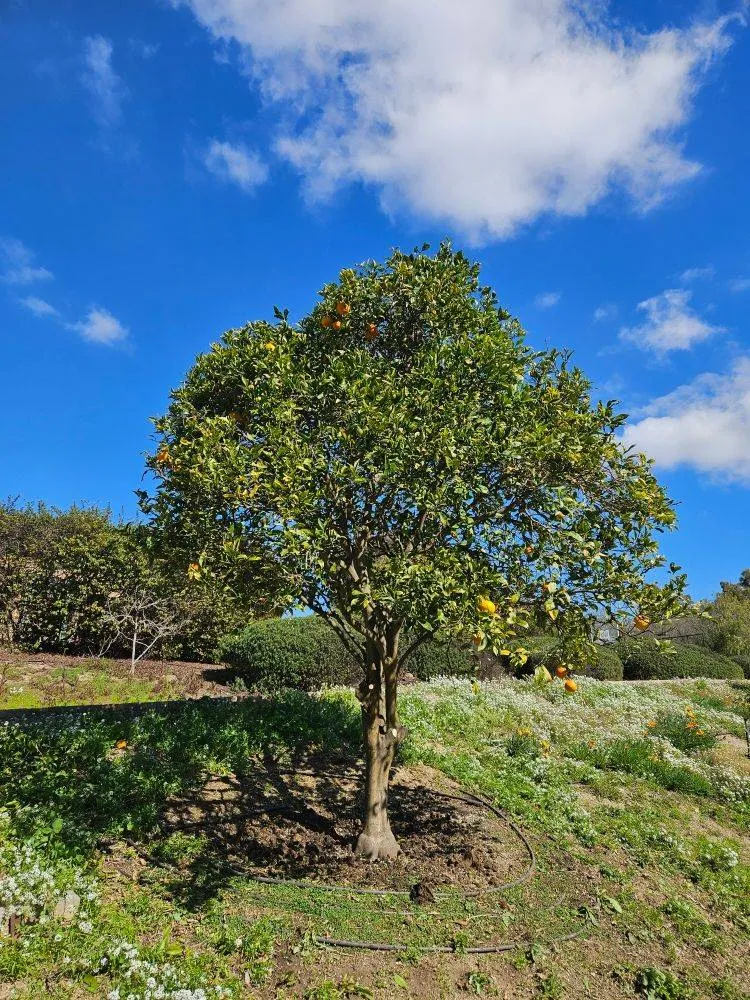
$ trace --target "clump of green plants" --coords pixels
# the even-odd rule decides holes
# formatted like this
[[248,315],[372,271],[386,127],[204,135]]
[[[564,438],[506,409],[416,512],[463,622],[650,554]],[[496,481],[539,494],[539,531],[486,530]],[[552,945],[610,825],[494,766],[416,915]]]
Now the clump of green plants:
[[695,992],[671,972],[652,967],[647,967],[642,969],[636,974],[634,984],[636,993],[648,1000],[693,1000]]
[[660,711],[655,718],[647,723],[648,732],[652,735],[664,738],[683,753],[690,754],[711,750],[716,746],[717,740],[716,734],[704,728],[705,724],[701,724],[692,708],[688,707],[683,714],[673,711]]

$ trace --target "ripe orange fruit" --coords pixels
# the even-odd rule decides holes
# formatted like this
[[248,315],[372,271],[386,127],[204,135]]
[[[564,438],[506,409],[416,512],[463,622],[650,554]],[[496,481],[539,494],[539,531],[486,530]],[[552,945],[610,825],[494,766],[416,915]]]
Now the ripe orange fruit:
[[477,646],[478,646],[482,643],[483,638],[481,634],[477,633],[478,634],[474,634],[472,638],[472,642]]
[[530,556],[534,553],[534,549],[532,545],[527,545],[524,550],[526,554]]
[[577,689],[577,683],[571,678],[565,679],[564,685],[565,691],[569,693],[574,693]]
[[335,330],[340,330],[342,326],[342,324],[340,320],[336,320],[331,323],[332,328]]
[[322,317],[321,322],[321,327],[327,328],[331,326],[332,322],[331,318],[327,315]]
[[555,669],[555,673],[558,678],[564,678],[567,674],[567,668],[561,665]]
[[496,613],[496,604],[487,598],[481,597],[478,603],[478,607],[481,612],[492,615]]
[[351,311],[351,307],[350,304],[341,301],[336,304],[336,310],[339,315],[342,316],[348,315]]
[[171,465],[171,457],[167,446],[162,446],[157,453],[156,458],[157,463],[163,465]]
[[376,324],[370,323],[368,326],[367,331],[365,335],[365,339],[369,342],[375,340],[378,335],[378,330]]
[[119,740],[116,744],[116,749],[121,750],[123,750],[127,748],[128,744],[126,740]]
[[634,625],[637,631],[644,631],[648,629],[650,625],[650,619],[646,616],[642,614],[638,614],[634,619]]

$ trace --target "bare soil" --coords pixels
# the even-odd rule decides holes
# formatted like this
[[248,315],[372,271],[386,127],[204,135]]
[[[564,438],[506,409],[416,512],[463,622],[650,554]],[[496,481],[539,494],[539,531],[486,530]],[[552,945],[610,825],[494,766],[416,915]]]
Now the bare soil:
[[525,846],[507,824],[483,807],[444,796],[462,794],[435,771],[396,769],[391,788],[388,813],[402,852],[395,861],[364,864],[352,854],[360,824],[361,792],[359,775],[347,769],[318,771],[310,764],[292,772],[277,768],[272,762],[258,763],[241,775],[211,778],[199,789],[170,803],[163,817],[161,836],[179,833],[204,837],[208,853],[258,876],[404,891],[416,890],[428,901],[433,890],[455,886],[465,893],[480,892],[515,881],[527,868],[529,859]]
[[[0,708],[15,692],[25,692],[42,706],[80,704],[86,699],[92,703],[101,703],[112,700],[170,699],[237,696],[243,694],[234,685],[238,678],[237,673],[225,665],[162,660],[142,660],[137,662],[133,671],[130,660],[121,659],[21,653],[2,650],[0,654]],[[111,688],[100,683],[103,675],[113,680]]]

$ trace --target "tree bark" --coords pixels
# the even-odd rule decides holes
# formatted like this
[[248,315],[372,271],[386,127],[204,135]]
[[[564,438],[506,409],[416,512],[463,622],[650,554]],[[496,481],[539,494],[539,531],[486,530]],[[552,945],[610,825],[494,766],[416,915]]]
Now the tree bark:
[[386,644],[387,652],[385,658],[369,644],[365,680],[360,688],[365,756],[365,794],[363,824],[355,849],[357,855],[367,859],[394,858],[399,854],[400,848],[391,829],[388,813],[388,795],[391,769],[397,745],[405,738],[406,730],[398,724],[397,712],[398,636]]

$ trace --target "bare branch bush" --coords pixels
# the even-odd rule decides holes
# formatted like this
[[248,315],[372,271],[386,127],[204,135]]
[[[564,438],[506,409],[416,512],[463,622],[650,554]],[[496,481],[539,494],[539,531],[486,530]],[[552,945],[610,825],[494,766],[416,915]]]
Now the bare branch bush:
[[99,656],[103,655],[113,646],[127,645],[130,649],[131,673],[135,674],[135,665],[155,648],[159,649],[167,642],[184,631],[190,620],[190,613],[186,603],[177,595],[159,596],[148,587],[136,583],[131,590],[111,592],[103,613],[103,623],[108,633],[107,640],[100,650]]

